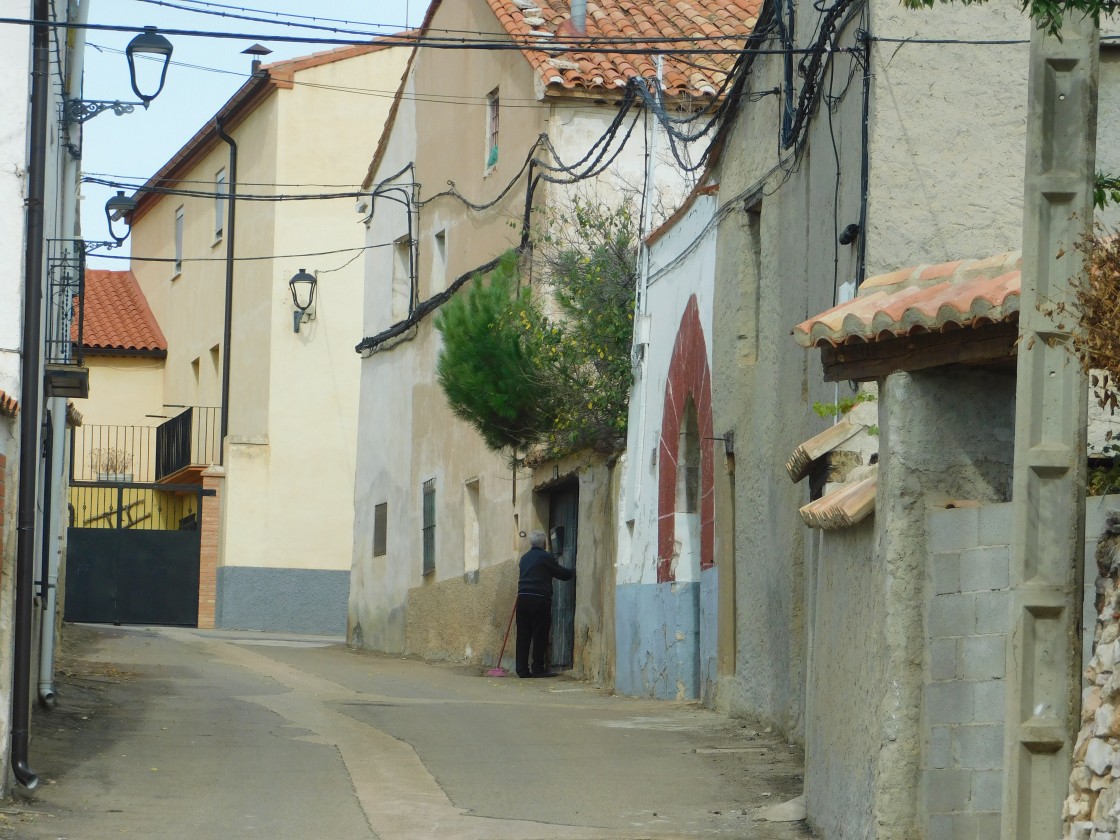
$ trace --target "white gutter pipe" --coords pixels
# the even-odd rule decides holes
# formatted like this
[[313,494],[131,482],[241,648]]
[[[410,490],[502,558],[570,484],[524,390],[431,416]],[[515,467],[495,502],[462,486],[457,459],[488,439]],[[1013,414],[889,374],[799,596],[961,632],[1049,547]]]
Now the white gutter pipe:
[[[68,484],[66,467],[67,403],[66,398],[52,397],[48,403],[51,420],[51,476],[49,485],[52,489],[47,518],[48,540],[47,576],[40,625],[40,649],[38,687],[39,703],[48,709],[54,709],[57,700],[53,684],[56,640],[59,571],[65,546],[64,526]],[[78,187],[80,175],[80,163],[67,151],[63,151],[65,175],[62,179],[60,237],[64,239],[76,239],[79,235],[77,216]],[[82,89],[85,29],[72,30],[65,93],[66,98],[80,98]],[[88,20],[90,0],[82,0],[72,16],[80,25]]]

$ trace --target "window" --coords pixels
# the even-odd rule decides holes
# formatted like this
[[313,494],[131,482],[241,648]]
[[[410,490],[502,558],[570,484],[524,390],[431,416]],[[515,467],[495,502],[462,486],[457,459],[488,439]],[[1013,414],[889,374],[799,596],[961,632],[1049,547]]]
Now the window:
[[392,285],[391,294],[391,313],[394,321],[404,320],[409,313],[412,284],[411,240],[407,235],[394,241],[393,252]]
[[760,314],[762,279],[762,250],[761,226],[762,203],[756,203],[746,209],[746,258],[743,262],[743,275],[739,292],[740,298],[740,314],[739,323],[744,332],[738,336],[739,350],[738,354],[740,363],[746,365],[753,364],[758,360],[759,346]]
[[387,503],[380,503],[375,506],[374,513],[373,544],[373,548],[372,553],[374,557],[383,556],[386,554],[387,531]]
[[175,252],[174,272],[176,276],[180,274],[182,270],[183,249],[184,227],[184,209],[181,205],[175,212],[174,240]]
[[422,527],[423,549],[423,575],[429,575],[435,572],[435,478],[423,482],[423,523]]
[[223,169],[218,171],[215,180],[214,234],[215,241],[219,240],[223,237],[224,227],[225,207],[227,199],[227,190],[226,171]]
[[200,357],[197,357],[191,361],[191,366],[196,392],[197,393],[200,383]]
[[441,230],[434,234],[433,240],[434,246],[433,250],[431,284],[430,293],[434,294],[445,289],[447,285],[446,271],[447,267],[447,239],[446,230]]
[[480,565],[479,492],[479,480],[475,477],[464,484],[464,574],[479,570]]
[[498,145],[499,137],[499,112],[500,108],[498,88],[494,88],[487,96],[487,138],[485,162],[485,168],[488,170],[495,166],[498,160],[499,149]]

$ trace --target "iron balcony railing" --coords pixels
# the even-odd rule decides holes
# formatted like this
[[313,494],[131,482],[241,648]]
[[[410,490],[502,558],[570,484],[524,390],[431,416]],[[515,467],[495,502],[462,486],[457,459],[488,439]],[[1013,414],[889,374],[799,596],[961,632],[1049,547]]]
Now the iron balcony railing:
[[219,464],[221,460],[220,407],[190,406],[186,407],[176,406],[184,409],[180,413],[156,427],[156,481],[160,480],[190,466]]
[[71,429],[71,447],[70,482],[150,482],[156,481],[154,455],[156,427],[147,426],[84,424]]
[[47,240],[47,296],[45,318],[44,350],[47,364],[81,366],[83,359],[83,335],[84,315],[83,300],[85,261],[85,250],[81,240]]

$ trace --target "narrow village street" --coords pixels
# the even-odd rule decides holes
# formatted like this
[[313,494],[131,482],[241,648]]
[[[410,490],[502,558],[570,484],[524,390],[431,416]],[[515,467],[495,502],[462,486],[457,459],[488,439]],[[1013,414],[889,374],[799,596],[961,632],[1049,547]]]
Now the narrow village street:
[[384,838],[612,838],[727,837],[778,840],[811,836],[801,823],[757,821],[758,808],[788,801],[801,791],[800,754],[759,727],[687,704],[626,699],[569,679],[484,678],[477,669],[356,653],[330,639],[233,632],[71,625],[66,630],[57,709],[36,711],[32,757],[41,782],[36,791],[20,791],[0,809],[0,838],[95,840],[102,838]]

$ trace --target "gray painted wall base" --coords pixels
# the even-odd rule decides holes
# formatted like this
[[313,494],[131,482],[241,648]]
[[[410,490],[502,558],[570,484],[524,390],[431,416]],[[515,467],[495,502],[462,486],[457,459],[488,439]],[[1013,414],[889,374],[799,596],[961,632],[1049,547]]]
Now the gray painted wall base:
[[[695,699],[700,696],[701,672],[707,677],[714,673],[716,635],[714,621],[717,590],[714,570],[703,572],[702,582],[625,585],[616,588],[616,690],[624,695],[665,699]],[[703,632],[701,618],[712,617],[711,626]]]
[[216,624],[217,628],[329,635],[345,635],[350,579],[350,571],[263,568],[259,567],[223,567],[218,569]]

